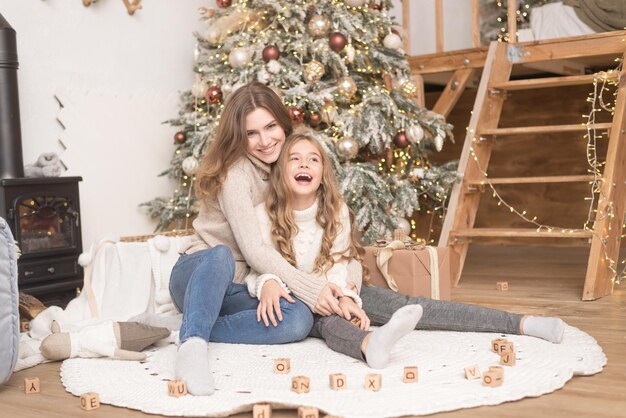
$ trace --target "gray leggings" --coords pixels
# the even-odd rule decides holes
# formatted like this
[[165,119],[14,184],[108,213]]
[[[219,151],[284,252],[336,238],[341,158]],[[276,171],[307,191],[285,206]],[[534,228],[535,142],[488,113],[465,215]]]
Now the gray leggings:
[[[371,321],[372,325],[384,325],[399,308],[412,304],[420,304],[423,308],[423,316],[415,328],[422,330],[439,330],[477,332],[494,332],[520,335],[521,315],[465,303],[435,300],[425,297],[409,297],[384,288],[363,286],[360,295],[363,302],[363,308]],[[310,336],[324,339],[329,348],[359,360],[365,360],[360,348],[363,340],[368,333],[359,329],[348,321],[336,315],[321,317],[316,315]]]

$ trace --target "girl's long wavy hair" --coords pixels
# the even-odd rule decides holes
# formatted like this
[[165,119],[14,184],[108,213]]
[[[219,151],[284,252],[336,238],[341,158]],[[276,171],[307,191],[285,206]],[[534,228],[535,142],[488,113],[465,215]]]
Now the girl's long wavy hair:
[[207,149],[198,171],[195,192],[198,200],[216,197],[221,188],[229,170],[238,160],[246,155],[248,142],[246,124],[247,115],[258,108],[263,108],[272,114],[287,136],[291,134],[293,130],[291,119],[287,110],[279,96],[270,88],[259,82],[252,82],[236,90],[227,101],[221,114],[219,125],[214,139]]
[[271,169],[269,193],[266,202],[266,209],[272,225],[271,232],[280,252],[287,261],[296,267],[296,260],[293,241],[297,233],[298,229],[293,217],[292,193],[289,187],[285,176],[289,175],[287,167],[291,150],[298,141],[308,141],[315,146],[320,155],[323,166],[322,179],[317,193],[318,205],[316,220],[323,230],[323,235],[321,251],[315,261],[315,272],[324,273],[340,260],[354,258],[361,261],[364,251],[355,236],[354,217],[350,209],[350,217],[351,238],[348,250],[344,253],[331,253],[333,243],[341,231],[340,214],[341,208],[344,201],[338,189],[338,183],[329,159],[326,153],[318,141],[305,133],[296,133],[287,138],[277,162]]

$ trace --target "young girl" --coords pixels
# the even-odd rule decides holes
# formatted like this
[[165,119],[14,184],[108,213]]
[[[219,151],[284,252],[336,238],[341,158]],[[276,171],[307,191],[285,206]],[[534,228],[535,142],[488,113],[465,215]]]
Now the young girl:
[[[325,340],[329,347],[350,356],[367,362],[371,368],[384,368],[388,363],[391,349],[398,339],[414,329],[422,314],[422,308],[418,305],[408,305],[396,311],[388,323],[372,332],[368,332],[369,320],[361,307],[361,300],[357,293],[347,286],[347,262],[353,258],[360,259],[357,243],[352,234],[350,211],[340,195],[334,173],[327,155],[318,141],[305,134],[295,134],[287,138],[277,162],[272,168],[268,198],[265,204],[257,205],[255,209],[261,226],[263,241],[274,246],[290,263],[301,270],[338,285],[346,296],[339,298],[339,305],[344,315],[316,316],[311,335]],[[261,298],[264,284],[269,280],[274,280],[288,291],[281,279],[273,274],[258,274],[252,270],[246,278],[250,294]],[[257,318],[267,322],[262,304],[258,308]],[[361,322],[359,329],[349,321],[353,316]]]

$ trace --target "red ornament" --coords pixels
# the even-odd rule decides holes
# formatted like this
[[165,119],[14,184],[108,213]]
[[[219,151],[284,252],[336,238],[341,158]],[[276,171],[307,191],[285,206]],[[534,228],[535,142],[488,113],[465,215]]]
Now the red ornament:
[[174,139],[176,144],[183,144],[186,140],[187,139],[186,134],[184,131],[179,131],[174,135]]
[[309,124],[313,127],[315,127],[319,126],[322,121],[322,118],[320,113],[318,112],[312,112],[309,117],[309,121],[308,119]]
[[278,59],[280,55],[280,51],[278,47],[274,45],[270,45],[265,47],[262,52],[262,57],[265,62],[268,62],[272,60],[276,60]]
[[304,119],[304,113],[300,108],[293,106],[289,108],[289,112],[291,119],[294,124],[298,124],[302,122]]
[[346,46],[348,41],[346,37],[346,36],[339,32],[333,32],[329,37],[329,45],[332,50],[336,52],[340,52]]
[[231,6],[232,2],[232,0],[217,0],[216,3],[218,7],[222,8],[226,8]]
[[403,148],[407,147],[410,143],[409,139],[404,131],[399,131],[396,135],[393,140],[394,144],[399,148]]
[[210,86],[205,94],[206,99],[209,104],[215,105],[220,103],[222,99],[222,93],[219,87],[215,86]]

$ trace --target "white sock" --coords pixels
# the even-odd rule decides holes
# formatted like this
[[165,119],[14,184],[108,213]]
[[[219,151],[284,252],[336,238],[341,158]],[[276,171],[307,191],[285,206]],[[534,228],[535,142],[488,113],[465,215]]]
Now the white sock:
[[181,344],[178,350],[175,367],[175,372],[176,378],[185,381],[189,393],[198,396],[205,396],[213,394],[214,390],[214,382],[209,365],[208,343],[200,337],[192,337]]
[[415,329],[416,325],[422,317],[423,309],[421,305],[407,305],[397,310],[386,324],[372,332],[365,350],[366,363],[372,368],[379,369],[385,368],[388,365],[391,349],[399,339]]
[[561,343],[565,328],[565,322],[558,318],[552,317],[547,317],[525,316],[523,323],[523,334],[536,337],[555,343]]
[[128,320],[128,322],[136,322],[147,325],[157,327],[163,327],[168,329],[171,331],[179,330],[181,326],[182,320],[182,314],[178,314],[174,316],[161,316],[151,313],[143,313],[133,317]]

